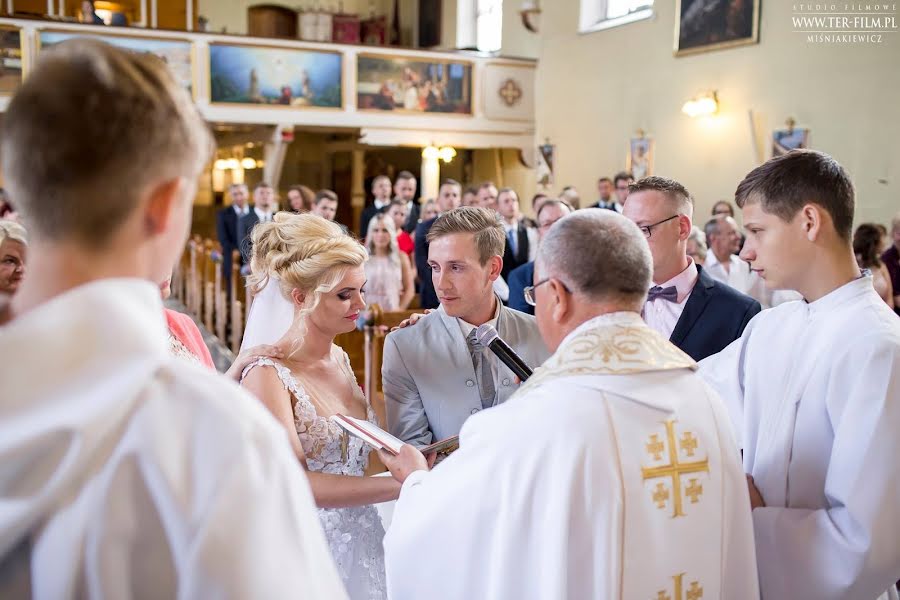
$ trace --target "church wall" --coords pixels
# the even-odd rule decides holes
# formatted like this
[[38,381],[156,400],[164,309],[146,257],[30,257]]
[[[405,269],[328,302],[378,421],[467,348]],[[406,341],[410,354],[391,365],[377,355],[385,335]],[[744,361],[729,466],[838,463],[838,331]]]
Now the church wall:
[[[748,110],[757,116],[765,158],[771,156],[771,129],[781,128],[788,117],[811,129],[810,147],[830,153],[848,169],[857,187],[857,223],[872,220],[886,222],[900,207],[900,123],[897,112],[900,101],[900,33],[885,33],[881,44],[807,44],[806,34],[793,32],[791,2],[761,2],[760,44],[677,58],[672,54],[676,3],[657,0],[653,19],[585,35],[577,35],[578,1],[542,2],[541,51],[538,65],[536,126],[539,143],[548,138],[557,148],[556,192],[565,184],[574,184],[585,198],[595,198],[597,177],[624,168],[628,139],[641,127],[656,140],[654,173],[680,179],[697,198],[697,223],[702,225],[716,199],[732,199],[736,184],[758,163]],[[705,90],[718,90],[720,113],[712,118],[692,119],[680,112],[684,101]]]
[[[221,32],[222,28],[226,27],[228,33],[237,34],[247,34],[247,11],[248,7],[260,4],[257,0],[198,0],[198,8],[199,14],[209,19],[210,31]],[[369,0],[342,0],[341,4],[345,13],[358,15],[362,18],[368,18],[370,4]],[[338,2],[314,2],[307,0],[299,3],[293,2],[276,3],[292,8],[310,9],[317,4],[329,10],[337,9]],[[375,15],[388,15],[388,29],[390,25],[393,4],[392,0],[374,0]],[[411,29],[412,23],[411,19],[403,20],[405,16],[401,7],[401,29]]]

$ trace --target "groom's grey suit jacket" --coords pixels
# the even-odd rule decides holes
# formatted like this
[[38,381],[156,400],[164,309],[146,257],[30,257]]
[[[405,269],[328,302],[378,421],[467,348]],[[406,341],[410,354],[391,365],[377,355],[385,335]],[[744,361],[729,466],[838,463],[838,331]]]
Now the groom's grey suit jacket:
[[[465,420],[483,408],[471,355],[457,319],[450,316],[441,307],[413,325],[390,333],[385,340],[382,367],[382,384],[386,407],[387,427],[393,435],[415,446],[421,446],[458,434]],[[533,316],[501,306],[496,328],[499,334],[532,369],[543,363],[550,355],[543,343]],[[495,384],[498,404],[510,398],[518,386],[515,375],[498,360],[498,366]]]

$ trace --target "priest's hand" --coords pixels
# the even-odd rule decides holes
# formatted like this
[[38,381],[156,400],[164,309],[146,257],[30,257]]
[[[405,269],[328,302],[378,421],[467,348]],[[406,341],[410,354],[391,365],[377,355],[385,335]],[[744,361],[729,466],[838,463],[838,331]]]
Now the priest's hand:
[[402,484],[411,473],[418,470],[428,471],[434,462],[435,454],[430,455],[430,460],[425,457],[418,449],[409,444],[404,444],[400,449],[399,454],[395,456],[383,450],[378,450],[379,457],[383,463],[389,470],[394,478]]
[[245,368],[250,364],[260,358],[265,358],[282,359],[283,353],[277,346],[263,344],[248,348],[240,352],[232,364],[226,372],[225,375],[236,381],[240,382],[241,376]]
[[400,322],[398,326],[392,328],[391,331],[395,331],[406,327],[414,325],[422,318],[432,313],[436,309],[425,309],[424,313],[414,313],[408,318]]
[[755,485],[752,475],[747,474],[746,476],[751,506],[751,510],[760,507],[766,506],[763,497]]

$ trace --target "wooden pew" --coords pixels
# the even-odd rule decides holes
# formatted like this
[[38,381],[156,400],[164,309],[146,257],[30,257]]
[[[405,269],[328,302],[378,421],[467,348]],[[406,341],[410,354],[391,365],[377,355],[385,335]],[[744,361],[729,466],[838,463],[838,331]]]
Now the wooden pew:
[[378,304],[373,304],[369,309],[371,313],[370,323],[364,328],[364,355],[365,359],[364,374],[364,390],[377,416],[379,423],[386,424],[385,405],[382,388],[381,371],[383,355],[384,339],[393,327],[398,326],[401,322],[420,310],[416,309],[392,312],[383,311]]

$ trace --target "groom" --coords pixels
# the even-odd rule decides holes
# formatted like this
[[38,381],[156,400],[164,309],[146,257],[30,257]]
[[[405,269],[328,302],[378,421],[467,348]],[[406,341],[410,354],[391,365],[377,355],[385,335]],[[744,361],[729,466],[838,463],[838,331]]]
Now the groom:
[[512,401],[470,419],[462,429],[459,449],[430,474],[421,453],[404,445],[400,455],[419,455],[419,469],[411,473],[397,467],[397,460],[382,453],[382,459],[404,483],[385,542],[388,592],[395,600],[471,598],[537,599],[550,598],[720,598],[753,600],[759,598],[749,502],[739,457],[726,412],[717,395],[696,375],[697,363],[643,323],[640,314],[651,282],[652,260],[641,230],[623,216],[606,209],[587,209],[562,218],[546,235],[538,252],[535,274],[536,318],[543,338],[554,353],[517,392]]
[[532,367],[540,365],[548,356],[532,316],[504,307],[493,291],[493,283],[500,275],[506,235],[494,210],[462,206],[437,217],[428,234],[428,260],[435,288],[441,303],[440,308],[423,319],[415,326],[391,333],[386,337],[382,366],[382,378],[389,432],[408,443],[420,446],[458,434],[464,422],[472,415],[506,401],[519,385],[515,375],[489,351],[474,340],[475,328],[486,323],[493,325],[501,337]]

